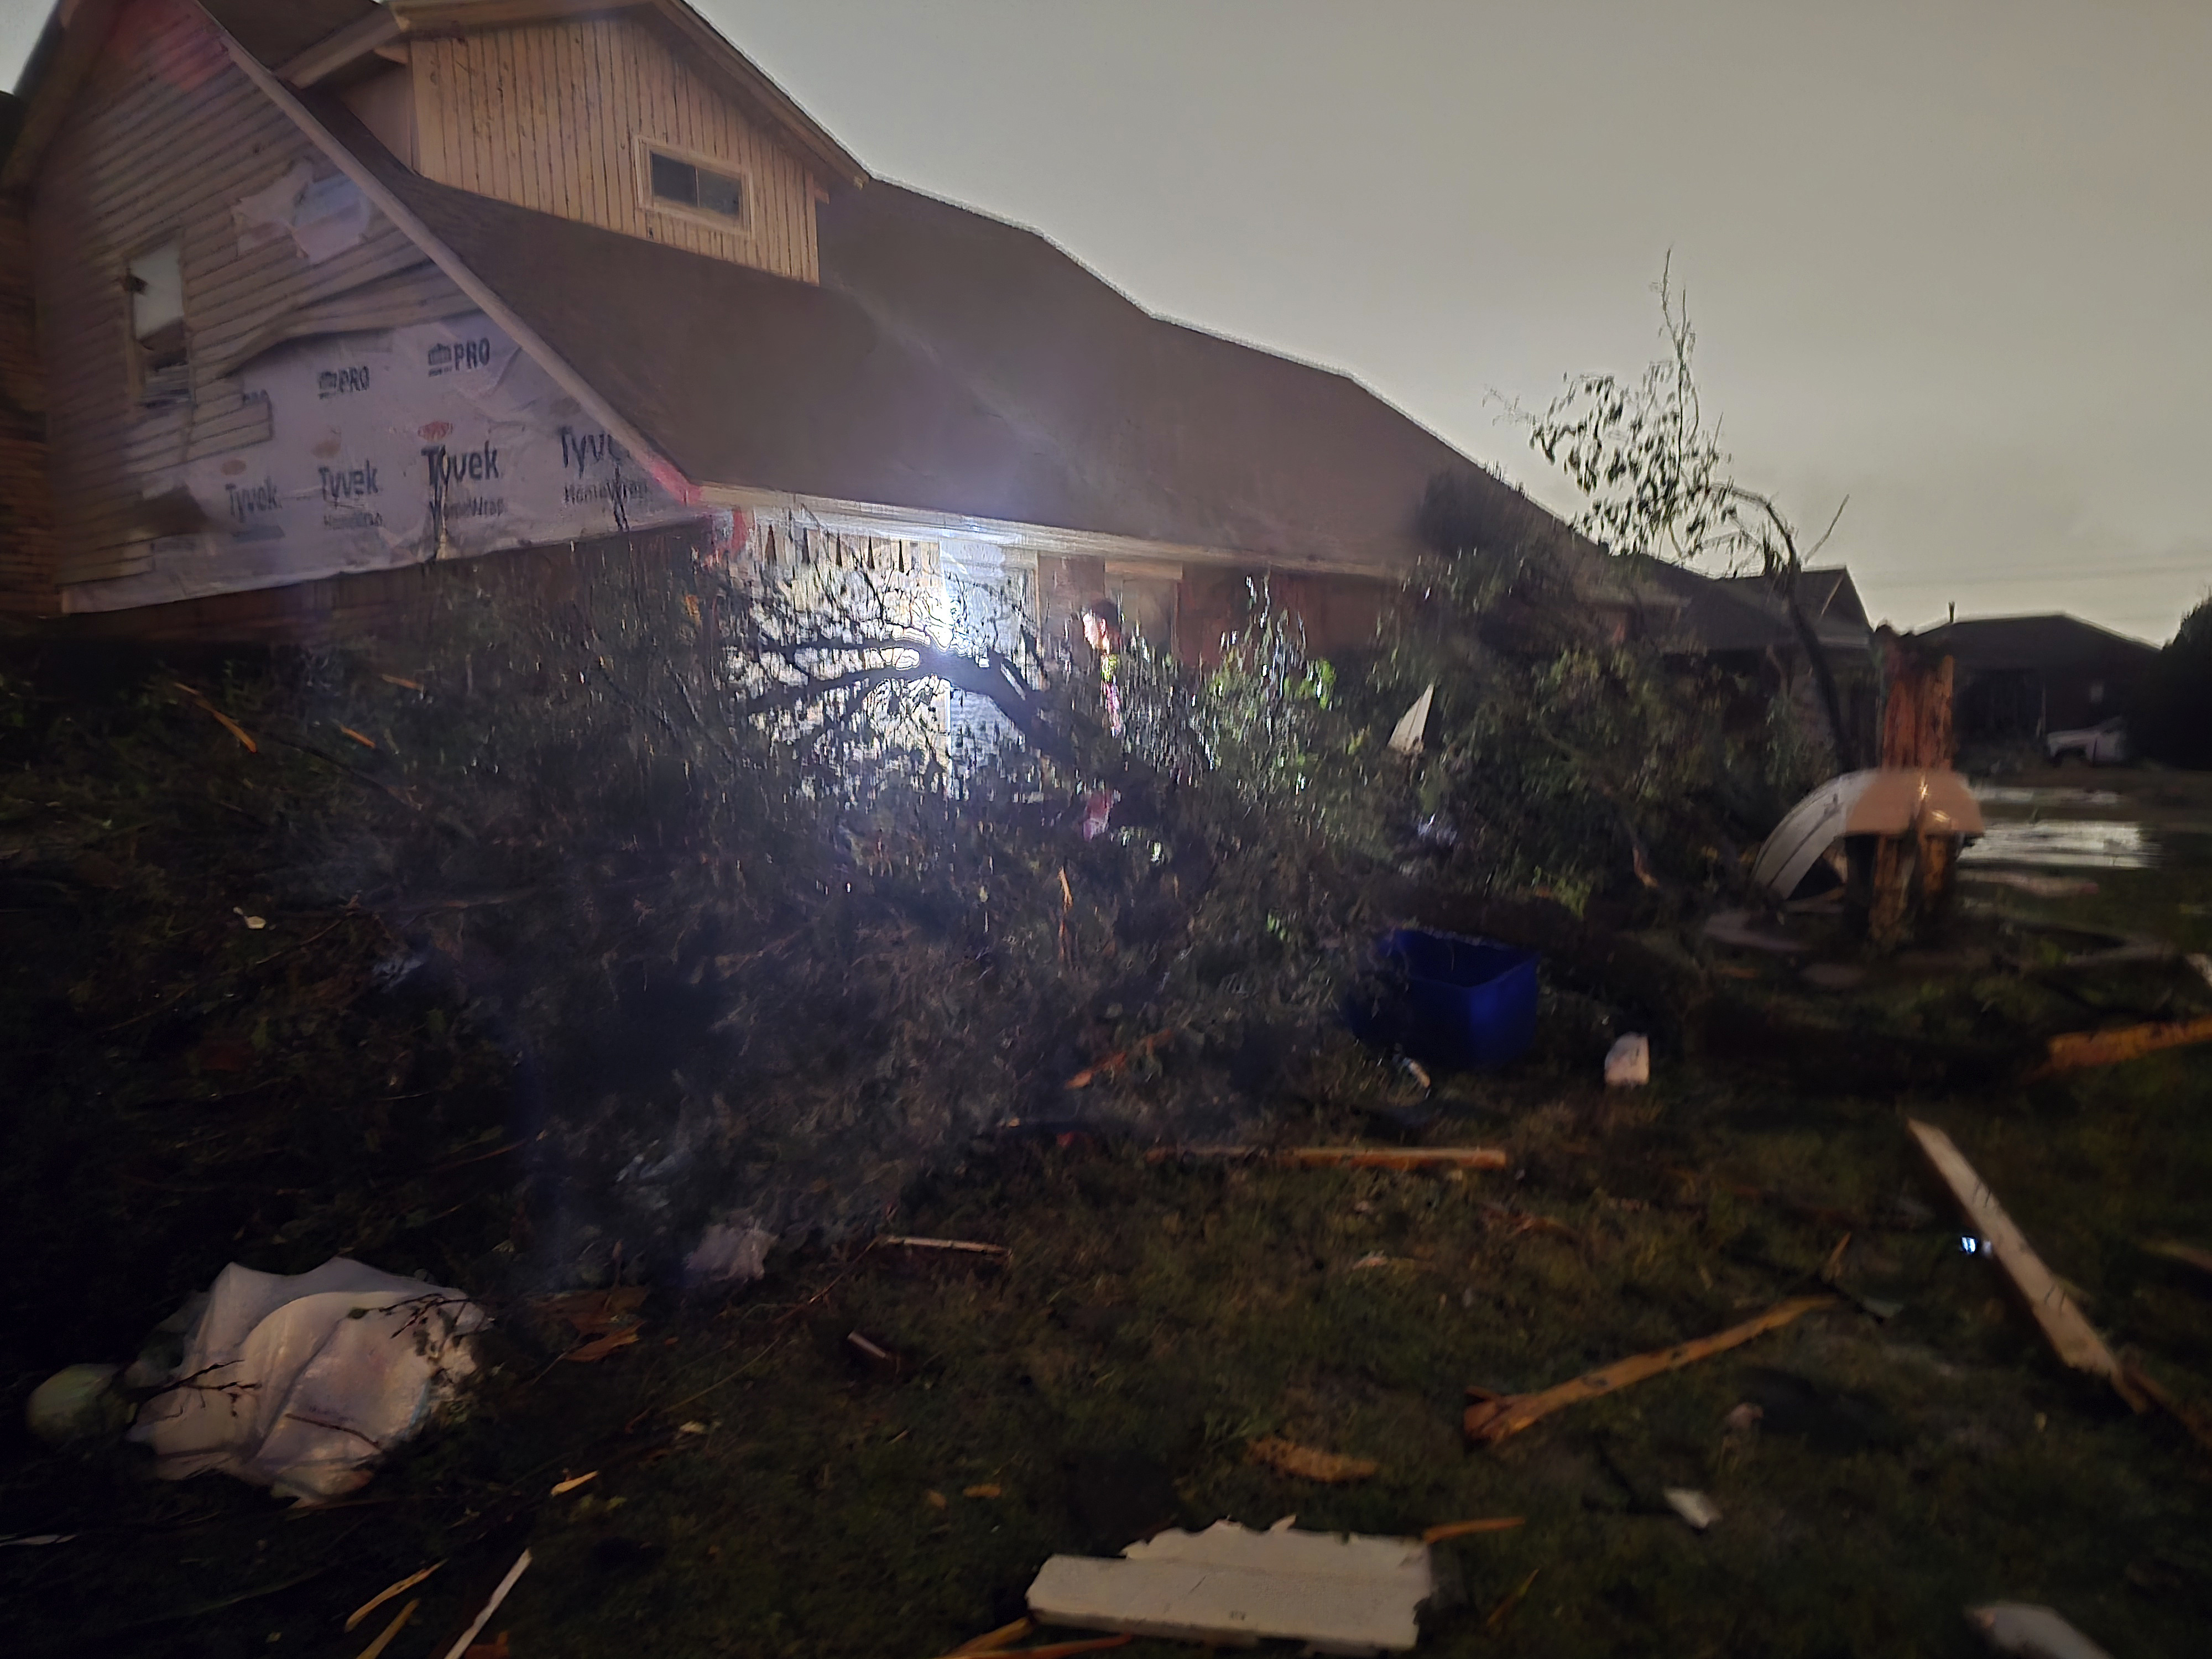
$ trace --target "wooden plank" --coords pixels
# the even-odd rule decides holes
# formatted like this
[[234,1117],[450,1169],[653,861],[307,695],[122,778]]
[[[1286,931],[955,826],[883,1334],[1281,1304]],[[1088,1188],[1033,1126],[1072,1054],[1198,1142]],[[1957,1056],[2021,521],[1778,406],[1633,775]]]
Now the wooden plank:
[[1988,1188],[1944,1131],[1917,1120],[1908,1120],[1905,1126],[1941,1181],[1950,1192],[1987,1253],[1996,1260],[2026,1304],[2054,1351],[2067,1366],[2106,1379],[2139,1412],[2145,1402],[2126,1378],[2117,1358],[2043,1262]]
[[1277,1530],[1258,1534],[1224,1521],[1199,1534],[1172,1530],[1129,1547],[1118,1560],[1061,1555],[1049,1558],[1027,1592],[1030,1613],[1041,1623],[1175,1639],[1248,1646],[1264,1639],[1300,1640],[1323,1652],[1364,1654],[1409,1650],[1419,1640],[1418,1613],[1437,1591],[1429,1547],[1419,1540]]
[[416,167],[422,176],[438,182],[448,181],[443,61],[446,42],[417,42],[410,48],[409,67],[413,83],[416,129]]
[[1632,1356],[1547,1390],[1526,1395],[1485,1397],[1467,1409],[1463,1426],[1470,1441],[1494,1445],[1565,1407],[1617,1392],[1620,1389],[1736,1347],[1809,1312],[1835,1304],[1834,1297],[1813,1297],[1785,1300],[1756,1317],[1717,1334],[1664,1349]]

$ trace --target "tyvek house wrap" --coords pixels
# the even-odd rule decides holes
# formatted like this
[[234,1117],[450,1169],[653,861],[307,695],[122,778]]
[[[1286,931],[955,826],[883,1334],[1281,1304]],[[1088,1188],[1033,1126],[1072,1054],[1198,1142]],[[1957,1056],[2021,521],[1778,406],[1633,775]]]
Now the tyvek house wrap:
[[147,481],[149,497],[185,490],[207,519],[207,530],[155,542],[152,571],[80,587],[71,594],[71,610],[114,609],[648,528],[702,516],[675,496],[481,312],[389,329],[320,337],[277,347],[240,371],[244,394],[269,400],[271,434],[266,441],[168,469]]

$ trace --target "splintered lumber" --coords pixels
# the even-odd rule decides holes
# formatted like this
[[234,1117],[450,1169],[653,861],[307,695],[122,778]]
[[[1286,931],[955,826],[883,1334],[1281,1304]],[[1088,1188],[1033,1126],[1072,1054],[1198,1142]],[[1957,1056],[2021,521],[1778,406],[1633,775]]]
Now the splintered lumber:
[[1011,1251],[1004,1245],[971,1241],[906,1236],[880,1237],[876,1242],[882,1246],[913,1249],[969,1254],[1000,1258],[1007,1257]]
[[2176,1241],[2160,1241],[2147,1243],[2144,1248],[2152,1254],[2179,1261],[2204,1272],[2212,1273],[2212,1251]]
[[481,1611],[445,1655],[444,1659],[460,1659],[482,1630],[489,1620],[531,1564],[532,1556],[526,1548],[506,1575],[494,1589]]
[[1525,1516],[1508,1516],[1476,1519],[1438,1524],[1425,1529],[1422,1534],[1423,1541],[1431,1545],[1467,1536],[1516,1529],[1525,1524]]
[[2114,1030],[2065,1034],[2050,1038],[2047,1060],[2030,1078],[2039,1079],[2081,1069],[2119,1063],[2166,1049],[2212,1042],[2212,1014],[2182,1022],[2142,1024]]
[[1510,1159],[1504,1149],[1491,1147],[1375,1148],[1345,1146],[1296,1148],[1277,1154],[1277,1162],[1295,1168],[1345,1167],[1408,1170],[1432,1168],[1497,1170],[1506,1168]]
[[1374,1460],[1346,1456],[1302,1445],[1278,1437],[1269,1435],[1253,1441],[1247,1449],[1250,1460],[1294,1477],[1327,1484],[1343,1484],[1369,1479],[1379,1472],[1380,1463]]
[[1994,1257],[2020,1294],[2057,1354],[2069,1367],[2105,1378],[2139,1412],[2146,1407],[2142,1393],[2129,1379],[2115,1356],[2026,1240],[1986,1185],[1942,1130],[1914,1119],[1905,1124],[1940,1180],[1943,1182],[1982,1241],[1982,1251]]
[[1836,1298],[1824,1296],[1787,1299],[1749,1321],[1714,1335],[1662,1350],[1633,1356],[1540,1393],[1479,1399],[1465,1413],[1464,1431],[1470,1441],[1495,1445],[1565,1406],[1609,1394],[1656,1375],[1681,1368],[1740,1346],[1816,1310],[1835,1304]]
[[1370,1655],[1412,1650],[1418,1640],[1417,1611],[1436,1593],[1429,1547],[1419,1540],[1279,1529],[1258,1534],[1222,1521],[1198,1534],[1173,1529],[1127,1548],[1120,1559],[1055,1555],[1048,1560],[1027,1594],[1030,1613],[1041,1623],[1180,1640],[1243,1645],[1270,1638],[1302,1641],[1321,1654]]
[[380,1592],[350,1614],[342,1628],[346,1632],[351,1632],[378,1607],[430,1577],[444,1564],[440,1561],[403,1578]]
[[1261,1146],[1238,1144],[1154,1147],[1146,1153],[1147,1162],[1155,1164],[1188,1161],[1263,1162],[1294,1169],[1362,1168],[1409,1171],[1428,1169],[1499,1170],[1508,1167],[1510,1158],[1504,1149],[1492,1147],[1371,1147],[1352,1146],[1306,1147],[1278,1151]]

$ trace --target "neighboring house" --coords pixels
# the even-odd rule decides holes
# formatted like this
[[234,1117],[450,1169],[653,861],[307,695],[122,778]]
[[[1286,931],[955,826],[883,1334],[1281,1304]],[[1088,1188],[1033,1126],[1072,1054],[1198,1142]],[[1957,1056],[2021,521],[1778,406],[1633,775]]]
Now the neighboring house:
[[2160,655],[2156,647],[2064,614],[1956,621],[1926,630],[1916,637],[1948,653],[1955,662],[1956,722],[1961,740],[1984,744],[2036,742],[2051,732],[2087,727],[2127,714],[2143,677]]
[[[1758,576],[1708,579],[1660,560],[1638,558],[1629,561],[1645,588],[1645,627],[1650,636],[1678,655],[1699,657],[1770,692],[1786,690],[1799,700],[1809,720],[1824,725],[1802,641],[1785,603],[1769,580]],[[1849,573],[1840,566],[1805,569],[1799,576],[1799,599],[1836,683],[1856,750],[1870,754],[1876,739],[1878,695],[1873,647],[1875,634]]]
[[1419,550],[1414,511],[1431,477],[1468,472],[1486,544],[1552,538],[1595,562],[1560,523],[1347,378],[1158,319],[1031,233],[881,182],[678,0],[62,0],[26,75],[20,128],[0,167],[0,240],[27,230],[39,355],[21,362],[26,307],[0,290],[0,489],[43,464],[51,503],[27,487],[16,520],[0,518],[0,605],[151,637],[296,637],[363,623],[442,560],[653,536],[762,554],[779,538],[823,534],[908,544],[929,568],[1022,580],[1048,623],[1109,592],[1152,637],[1202,657],[1256,574],[1300,609],[1323,648],[1359,639]]

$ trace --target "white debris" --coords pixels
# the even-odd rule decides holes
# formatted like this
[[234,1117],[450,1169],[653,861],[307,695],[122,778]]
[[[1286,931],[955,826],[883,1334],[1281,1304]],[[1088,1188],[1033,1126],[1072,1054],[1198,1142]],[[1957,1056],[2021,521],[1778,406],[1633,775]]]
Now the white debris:
[[716,1284],[742,1285],[758,1279],[765,1273],[767,1253],[777,1237],[741,1216],[728,1222],[714,1224],[708,1228],[684,1261],[684,1278],[693,1285]]
[[1396,725],[1387,744],[1392,751],[1410,757],[1420,752],[1433,701],[1434,685],[1431,684],[1425,690]]
[[1967,1620],[1996,1651],[2025,1659],[2111,1659],[2111,1656],[2046,1606],[1999,1602],[1967,1610]]
[[170,1386],[144,1406],[130,1437],[152,1446],[159,1475],[173,1480],[216,1468],[284,1495],[319,1500],[351,1491],[368,1480],[377,1457],[414,1435],[474,1368],[465,1338],[485,1323],[483,1310],[459,1292],[337,1258],[305,1274],[285,1277],[231,1264],[219,1276],[185,1340],[183,1358],[164,1381]]
[[1370,1655],[1411,1650],[1418,1642],[1417,1611],[1436,1595],[1437,1586],[1428,1546],[1417,1540],[1303,1532],[1282,1525],[1259,1534],[1224,1520],[1198,1534],[1173,1529],[1127,1548],[1121,1560],[1058,1555],[1048,1560],[1027,1594],[1030,1613],[1042,1623],[1177,1639],[1248,1645],[1264,1638],[1300,1640],[1317,1654]]
[[1604,1060],[1604,1079],[1608,1087],[1642,1086],[1649,1082],[1650,1070],[1649,1038],[1645,1034],[1633,1033],[1621,1036],[1612,1045]]
[[1694,1489],[1667,1488],[1662,1495],[1671,1509],[1694,1529],[1702,1532],[1721,1520],[1721,1513],[1704,1493]]

